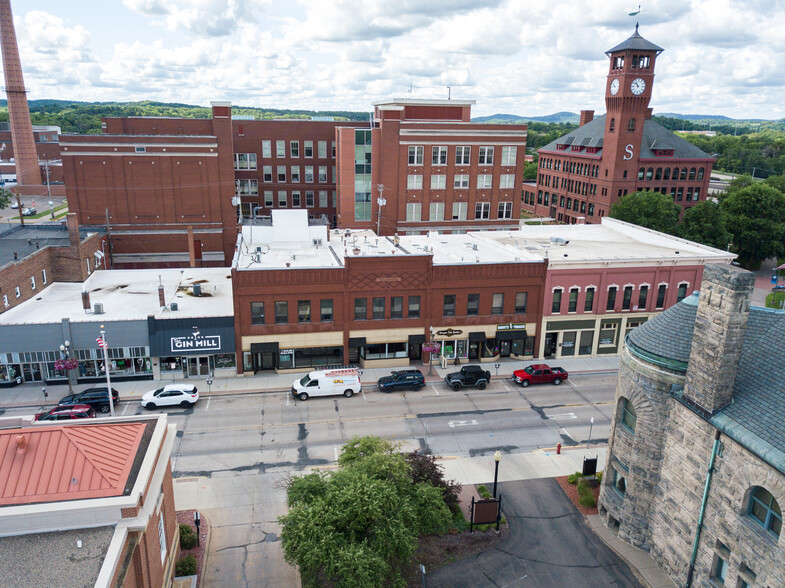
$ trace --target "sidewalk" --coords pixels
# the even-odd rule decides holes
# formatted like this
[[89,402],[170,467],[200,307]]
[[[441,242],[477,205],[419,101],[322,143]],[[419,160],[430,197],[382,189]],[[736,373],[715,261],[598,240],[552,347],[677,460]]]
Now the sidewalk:
[[[195,384],[201,396],[289,391],[295,379],[302,377],[308,372],[280,374],[272,372],[249,376],[214,378],[212,385],[208,386],[205,377],[190,378],[186,380],[178,379],[174,382],[186,382]],[[50,385],[40,382],[32,384],[24,384],[9,388],[0,388],[0,406],[9,407],[53,405],[69,392],[66,384]],[[611,372],[618,370],[620,359],[616,356],[591,358],[563,358],[549,363],[559,365],[571,373]],[[119,382],[112,382],[112,387],[119,392],[121,400],[130,401],[139,400],[144,393],[170,383],[173,379],[169,377],[158,380],[143,380]],[[490,371],[494,379],[509,379],[514,371],[535,363],[540,363],[545,360],[519,360],[501,359],[498,371],[492,363],[483,363],[484,368]],[[460,368],[451,364],[444,368],[434,365],[429,377],[430,366],[415,362],[409,367],[422,370],[427,382],[437,382],[442,380],[446,374]],[[362,380],[364,388],[374,390],[377,379],[403,367],[393,368],[375,368],[362,370]],[[76,392],[102,384],[81,384],[73,387]],[[42,390],[45,386],[49,399],[45,403]]]

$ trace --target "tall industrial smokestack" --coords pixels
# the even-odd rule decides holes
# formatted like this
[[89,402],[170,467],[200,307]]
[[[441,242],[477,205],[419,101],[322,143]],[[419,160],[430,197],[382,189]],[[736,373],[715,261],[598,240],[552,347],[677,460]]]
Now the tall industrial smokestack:
[[[17,192],[24,194],[40,194],[42,184],[37,154],[30,116],[10,4],[10,0],[0,0],[0,38],[2,42],[2,55],[11,133],[17,176]],[[28,186],[35,186],[39,189],[24,189]]]

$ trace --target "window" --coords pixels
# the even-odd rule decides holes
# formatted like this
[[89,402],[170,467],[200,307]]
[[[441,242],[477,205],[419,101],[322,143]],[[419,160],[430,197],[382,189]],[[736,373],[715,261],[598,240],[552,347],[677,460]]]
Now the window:
[[502,156],[501,165],[506,166],[512,166],[516,165],[517,155],[517,146],[503,146],[502,149]]
[[623,495],[626,493],[626,480],[624,476],[619,472],[616,466],[612,466],[612,477],[611,484],[614,489]]
[[718,553],[715,553],[713,566],[711,571],[710,578],[714,580],[721,585],[724,585],[727,577],[728,564],[726,559]]
[[276,324],[288,323],[288,301],[275,301],[275,320]]
[[446,189],[446,175],[442,175],[436,174],[438,175],[431,175],[430,180],[430,189]]
[[238,194],[243,195],[254,195],[258,194],[258,180],[254,179],[242,179],[236,181],[237,183]]
[[471,146],[457,146],[456,149],[455,165],[470,165],[470,158]]
[[409,146],[408,151],[408,165],[423,165],[424,146]]
[[421,221],[421,213],[422,203],[407,203],[406,208],[406,221]]
[[385,318],[385,297],[374,297],[372,301],[372,317],[376,320],[380,320]]
[[510,189],[515,187],[515,174],[500,174],[500,183],[499,187],[505,189]]
[[285,140],[276,140],[276,156],[277,158],[281,158],[285,157]]
[[[21,296],[21,291],[19,287],[15,287],[15,292],[16,298],[20,298]],[[89,272],[89,267],[88,270]]]
[[299,157],[299,141],[290,141],[290,153],[292,158]]
[[272,157],[271,152],[271,141],[269,140],[262,140],[262,157],[264,158],[268,158]]
[[561,300],[562,296],[562,289],[553,289],[552,308],[552,314],[556,314],[560,313]]
[[512,219],[512,202],[505,202],[503,201],[498,203],[498,219]]
[[398,319],[403,318],[403,296],[391,296],[390,313],[390,319]]
[[633,288],[632,286],[625,286],[623,293],[622,310],[630,310],[631,303],[631,299]]
[[645,310],[646,304],[647,303],[648,287],[647,285],[641,285],[639,288],[639,292],[638,309]]
[[634,118],[630,118],[628,122],[628,125],[627,130],[630,132],[635,131],[636,121]]
[[493,178],[492,174],[477,174],[477,189],[488,189],[492,188],[492,178]]
[[313,156],[313,141],[304,141],[304,157],[308,158],[312,158]]
[[310,300],[299,300],[298,303],[298,322],[311,322],[311,307]]
[[677,296],[677,302],[681,301],[686,297],[688,284],[686,283],[682,283],[678,285]]
[[467,203],[463,202],[454,202],[453,205],[452,216],[452,220],[466,220],[467,212]]
[[454,188],[458,189],[469,188],[469,174],[456,174],[454,177]]
[[[610,132],[614,132],[615,130],[615,118],[611,118],[609,125],[609,130]],[[607,175],[607,171],[606,169],[606,173]]]
[[475,219],[489,219],[490,207],[490,202],[477,202],[475,206]]
[[354,305],[354,320],[367,320],[367,298],[355,298]]
[[277,166],[277,181],[280,182],[286,182],[286,166],[280,165],[281,166]]
[[319,207],[322,208],[326,208],[328,205],[327,191],[319,191]]
[[478,165],[493,165],[493,160],[494,146],[479,146],[479,154]]
[[263,182],[269,183],[273,181],[272,168],[272,166],[263,166]]
[[291,166],[291,182],[295,183],[299,183],[300,181],[300,167],[298,166]]
[[264,194],[264,206],[270,208],[274,206],[273,193],[273,191],[265,191]]
[[480,294],[468,294],[467,305],[467,315],[479,315],[479,302]]
[[160,549],[161,559],[162,564],[166,557],[167,550],[166,539],[165,525],[164,518],[164,509],[162,505],[159,515],[158,528]]
[[527,306],[528,292],[517,292],[515,300],[515,306],[514,313],[527,313]]
[[420,318],[420,296],[409,296],[408,301],[408,311],[407,316],[410,318]]
[[444,202],[431,202],[429,206],[429,221],[440,221],[444,220]]
[[314,207],[314,192],[312,191],[307,191],[305,192],[306,204],[306,208],[310,208]]
[[287,192],[285,191],[279,191],[278,194],[278,206],[283,208],[287,207]]
[[318,169],[318,179],[319,183],[325,183],[328,181],[327,176],[327,166],[319,166]]
[[591,287],[586,289],[586,294],[584,306],[584,312],[593,312],[593,302],[595,291],[595,287]]
[[293,208],[297,208],[301,207],[301,193],[298,191],[293,191],[292,194],[292,206]]
[[265,324],[265,319],[264,302],[251,302],[251,324]]
[[34,290],[36,289],[36,283],[35,278],[36,277],[32,276],[30,278],[31,285],[31,289]]
[[318,157],[321,159],[326,159],[327,157],[327,141],[318,141]]
[[42,282],[45,286],[47,284],[47,280],[46,269],[42,270]]
[[631,402],[626,398],[622,397],[620,401],[621,406],[620,421],[623,426],[632,433],[635,433],[637,422],[637,415]]
[[606,311],[613,311],[615,308],[617,289],[616,285],[608,288],[608,295],[606,307]]
[[568,308],[568,313],[573,313],[577,312],[577,306],[579,290],[578,288],[571,288],[569,293]]
[[443,316],[454,316],[455,314],[456,295],[444,295],[443,308]]
[[446,165],[447,161],[447,146],[432,146],[432,165]]
[[320,304],[320,321],[325,322],[329,321],[333,321],[333,299],[321,299]]
[[256,153],[234,153],[234,170],[257,170],[257,157]]
[[749,513],[752,519],[761,524],[765,530],[778,537],[781,533],[782,521],[782,515],[781,510],[776,500],[770,492],[761,487],[756,487],[751,495],[750,502]]
[[314,181],[314,167],[312,166],[305,166],[305,182],[308,183],[313,183]]
[[504,293],[494,293],[492,297],[492,303],[491,314],[503,314],[504,298]]
[[667,285],[662,284],[658,286],[658,291],[656,303],[656,309],[660,309],[664,308],[665,297],[667,289]]
[[423,183],[423,176],[418,174],[409,174],[407,177],[407,189],[422,189]]
[[10,304],[8,300],[8,296],[7,295],[3,295],[3,301],[4,307],[6,307],[7,308]]

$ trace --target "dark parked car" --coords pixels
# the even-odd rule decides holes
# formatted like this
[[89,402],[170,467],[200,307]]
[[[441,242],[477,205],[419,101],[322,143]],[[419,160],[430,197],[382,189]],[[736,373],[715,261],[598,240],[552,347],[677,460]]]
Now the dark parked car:
[[59,405],[46,412],[35,414],[35,421],[54,421],[71,420],[87,418],[96,418],[95,410],[91,406],[84,404],[79,404],[75,405]]
[[38,213],[36,208],[27,208],[23,209],[22,214],[24,216],[33,216]]
[[390,392],[395,390],[408,389],[415,391],[419,390],[424,384],[424,375],[418,370],[402,370],[393,372],[390,376],[380,378],[377,382],[377,388],[381,391],[386,392]]
[[[58,405],[63,405],[84,404],[89,405],[99,412],[106,413],[110,412],[106,387],[97,387],[87,389],[81,392],[65,396],[59,401]],[[119,394],[116,389],[112,389],[113,404],[116,405],[119,400]]]
[[477,365],[467,365],[462,367],[460,371],[447,374],[445,381],[453,390],[458,391],[463,387],[470,387],[474,386],[481,390],[485,389],[491,378],[490,372]]

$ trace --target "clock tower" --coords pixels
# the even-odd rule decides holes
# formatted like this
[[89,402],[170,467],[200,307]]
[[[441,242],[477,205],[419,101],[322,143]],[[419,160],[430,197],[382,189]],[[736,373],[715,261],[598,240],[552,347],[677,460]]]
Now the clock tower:
[[609,204],[616,201],[620,195],[635,190],[644,124],[645,120],[650,119],[652,112],[649,106],[654,78],[655,59],[664,50],[639,35],[637,24],[634,35],[605,53],[611,61],[606,86],[605,100],[607,112],[603,140],[602,168],[598,184],[605,188],[602,195],[608,198]]

